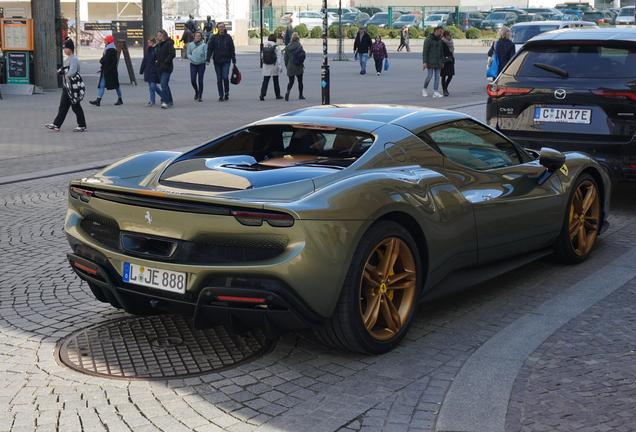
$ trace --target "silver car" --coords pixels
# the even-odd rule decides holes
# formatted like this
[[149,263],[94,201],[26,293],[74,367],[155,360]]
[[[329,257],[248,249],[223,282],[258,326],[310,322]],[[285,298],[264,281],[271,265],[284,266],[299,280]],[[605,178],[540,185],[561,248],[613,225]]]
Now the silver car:
[[517,52],[525,42],[538,35],[549,31],[567,28],[599,28],[595,23],[584,21],[559,21],[553,20],[551,21],[525,22],[517,23],[511,28],[511,39],[514,44]]
[[295,27],[301,24],[305,24],[310,32],[314,27],[322,27],[323,21],[323,17],[321,13],[316,11],[297,11],[293,12],[286,12],[280,19],[280,24],[284,26],[291,25]]
[[621,8],[615,20],[615,25],[635,25],[635,6],[627,6],[622,8]]

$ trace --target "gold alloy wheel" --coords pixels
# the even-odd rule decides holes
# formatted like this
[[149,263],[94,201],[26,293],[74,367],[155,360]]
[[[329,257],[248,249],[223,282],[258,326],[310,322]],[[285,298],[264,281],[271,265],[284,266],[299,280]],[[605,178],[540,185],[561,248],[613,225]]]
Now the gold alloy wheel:
[[569,224],[569,232],[571,245],[573,250],[577,255],[582,256],[586,255],[592,247],[595,241],[598,232],[600,215],[599,195],[596,187],[590,180],[585,180],[580,184],[573,197],[570,213]]
[[383,240],[376,246],[366,262],[360,286],[360,308],[363,324],[370,335],[377,340],[388,340],[396,336],[406,323],[413,308],[416,295],[416,283],[417,279],[416,268],[412,252],[404,241],[394,236]]

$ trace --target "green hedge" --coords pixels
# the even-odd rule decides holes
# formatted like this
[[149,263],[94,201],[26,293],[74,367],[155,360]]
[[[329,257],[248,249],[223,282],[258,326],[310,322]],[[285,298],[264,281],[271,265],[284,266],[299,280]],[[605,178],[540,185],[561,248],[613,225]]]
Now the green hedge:
[[354,39],[359,29],[359,27],[355,26],[350,26],[346,31],[346,37],[350,39]]
[[419,34],[417,29],[413,26],[409,26],[411,27],[408,27],[409,38],[411,39],[415,39],[419,38]]
[[251,38],[260,38],[260,36],[258,32],[254,30],[249,30],[248,33],[248,37]]
[[[333,26],[329,28],[328,35],[329,38],[336,39],[338,38],[338,26]],[[343,32],[344,34],[344,31]]]
[[448,26],[443,29],[450,31],[453,39],[465,39],[466,37],[463,31],[457,27],[455,26]]
[[316,26],[311,30],[310,37],[314,39],[318,39],[322,38],[322,27],[320,27]]
[[370,36],[373,41],[375,38],[379,33],[379,28],[375,25],[369,25],[366,29],[366,33]]
[[285,32],[286,28],[285,26],[278,26],[274,31],[278,39],[282,39],[284,37],[283,34]]
[[270,35],[270,31],[267,28],[263,27],[262,32],[263,36],[266,37]]
[[309,32],[307,26],[304,24],[300,24],[294,28],[294,31],[297,32],[300,38],[307,38],[309,34]]
[[434,32],[434,27],[432,26],[428,26],[424,31],[424,36],[427,37]]
[[392,29],[388,31],[388,37],[392,39],[399,38],[399,32],[396,30]]
[[469,39],[480,39],[481,37],[481,31],[473,26],[466,31],[466,38]]

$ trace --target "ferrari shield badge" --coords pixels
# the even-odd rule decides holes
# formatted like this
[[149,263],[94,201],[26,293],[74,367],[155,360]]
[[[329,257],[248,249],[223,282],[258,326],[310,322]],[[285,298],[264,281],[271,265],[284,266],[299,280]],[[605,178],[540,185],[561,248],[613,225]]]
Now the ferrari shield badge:
[[560,169],[561,172],[566,176],[568,176],[568,169],[566,165],[564,164]]

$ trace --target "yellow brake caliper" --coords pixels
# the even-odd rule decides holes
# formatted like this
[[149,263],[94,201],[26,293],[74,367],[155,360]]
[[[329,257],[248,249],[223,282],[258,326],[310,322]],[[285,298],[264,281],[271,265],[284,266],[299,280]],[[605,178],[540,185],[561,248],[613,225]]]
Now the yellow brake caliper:
[[[395,290],[388,290],[386,294],[390,301],[393,301],[394,291]],[[382,260],[383,256],[382,252],[378,249],[376,251],[378,255],[380,261]],[[391,268],[389,275],[392,276],[395,274],[393,270],[393,268]]]

